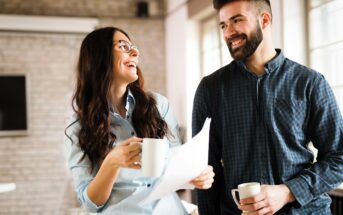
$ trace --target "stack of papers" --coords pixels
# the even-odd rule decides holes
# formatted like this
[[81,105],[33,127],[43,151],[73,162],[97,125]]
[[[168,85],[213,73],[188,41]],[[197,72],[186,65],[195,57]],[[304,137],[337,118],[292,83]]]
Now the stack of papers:
[[177,190],[182,189],[194,189],[194,186],[188,183],[196,177],[199,176],[202,171],[205,170],[208,165],[209,134],[210,125],[211,119],[206,119],[202,129],[198,134],[189,141],[176,149],[171,155],[169,162],[164,173],[152,188],[152,190],[146,198],[142,200],[139,204],[142,205],[146,204],[170,194]]

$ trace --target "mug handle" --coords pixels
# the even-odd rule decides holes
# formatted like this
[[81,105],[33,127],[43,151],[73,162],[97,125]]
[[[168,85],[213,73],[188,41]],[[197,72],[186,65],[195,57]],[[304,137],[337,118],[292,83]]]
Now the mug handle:
[[240,206],[239,202],[236,196],[236,192],[238,192],[238,189],[232,189],[231,192],[233,199],[237,206]]

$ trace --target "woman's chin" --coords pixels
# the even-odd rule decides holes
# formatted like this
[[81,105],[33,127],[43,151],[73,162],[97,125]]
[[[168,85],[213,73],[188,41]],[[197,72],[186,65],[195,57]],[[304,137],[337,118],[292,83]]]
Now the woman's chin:
[[131,81],[134,82],[137,80],[138,80],[138,75],[136,74],[131,74],[130,77]]

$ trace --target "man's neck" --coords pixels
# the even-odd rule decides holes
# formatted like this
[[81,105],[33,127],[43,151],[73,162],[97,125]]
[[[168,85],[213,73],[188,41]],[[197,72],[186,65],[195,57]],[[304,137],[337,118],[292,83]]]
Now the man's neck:
[[264,69],[265,64],[266,64],[274,58],[276,57],[277,53],[275,49],[271,46],[265,46],[267,47],[259,46],[255,53],[247,59],[244,62],[249,71],[253,73],[258,76],[260,76],[264,74],[265,72],[265,67]]

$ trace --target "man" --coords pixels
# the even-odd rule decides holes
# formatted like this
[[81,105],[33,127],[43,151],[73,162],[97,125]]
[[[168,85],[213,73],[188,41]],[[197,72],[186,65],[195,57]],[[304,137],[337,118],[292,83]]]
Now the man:
[[[343,121],[331,89],[322,75],[306,67],[287,59],[279,49],[274,49],[271,34],[272,14],[269,0],[213,0],[214,7],[219,13],[220,27],[234,61],[204,78],[199,85],[194,99],[193,116],[193,135],[199,132],[206,117],[212,118],[210,136],[209,164],[213,166],[215,174],[215,180],[210,190],[198,190],[199,211],[201,215],[239,214],[243,211],[250,211],[249,215],[260,214],[290,214],[294,215],[311,214],[330,214],[330,199],[327,193],[343,181]],[[258,182],[262,184],[261,193],[250,198],[241,199],[239,208],[237,208],[229,191],[244,182]],[[308,148],[310,140],[318,150],[317,162],[313,163],[314,156]]]

